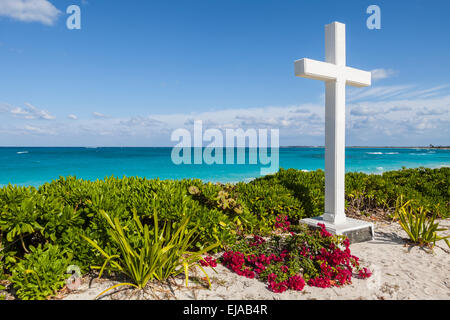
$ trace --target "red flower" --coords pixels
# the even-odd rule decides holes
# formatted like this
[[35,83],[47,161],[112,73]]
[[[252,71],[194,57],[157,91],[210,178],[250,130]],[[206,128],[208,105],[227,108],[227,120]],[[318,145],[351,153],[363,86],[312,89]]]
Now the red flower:
[[268,275],[268,282],[273,282],[277,277],[278,276],[274,273],[272,273]]
[[275,225],[274,224],[275,229],[281,229],[286,232],[289,232],[290,227],[290,223],[288,220],[288,216],[284,215],[279,215],[274,219],[276,220]]
[[278,283],[274,281],[270,282],[269,283],[269,289],[276,293],[281,293],[287,290],[288,287],[287,282],[288,281],[283,281]]
[[291,277],[290,277],[288,281],[288,287],[293,290],[300,291],[304,289],[305,283],[304,279],[300,276],[299,275],[295,275]]
[[330,237],[333,235],[327,231],[325,225],[321,223],[318,224],[318,225],[321,229],[320,233],[321,237]]
[[346,249],[349,247],[350,243],[348,238],[346,238],[343,242],[344,245]]
[[207,256],[206,258],[199,261],[201,265],[201,266],[206,267],[210,266],[211,267],[216,267],[217,265],[217,264],[216,260],[211,257],[212,256]]
[[[223,254],[223,265],[237,274],[251,279],[256,277],[267,281],[268,287],[271,291],[279,293],[289,290],[303,290],[306,281],[299,275],[292,276],[283,281],[277,281],[277,275],[286,274],[295,271],[288,267],[293,256],[298,254],[300,259],[309,259],[311,263],[315,265],[317,269],[318,275],[308,281],[308,285],[317,287],[326,288],[334,286],[341,286],[351,283],[351,278],[353,274],[353,267],[360,271],[358,274],[360,278],[366,278],[370,277],[372,273],[369,269],[365,268],[360,269],[358,257],[351,255],[350,248],[350,242],[347,238],[340,243],[335,239],[326,239],[320,242],[330,243],[328,246],[322,247],[317,252],[314,246],[306,240],[291,252],[287,250],[283,246],[274,248],[267,252],[262,248],[252,249],[252,247],[257,247],[266,241],[261,237],[256,235],[245,243],[247,246],[246,250],[247,254],[237,251],[228,251]],[[283,228],[289,227],[290,224],[285,216],[278,216],[277,222]],[[326,229],[324,224],[319,224],[320,228],[320,237],[325,238],[333,236]],[[199,262],[203,265],[214,266],[215,260],[210,257],[207,257]],[[273,272],[263,278],[264,271],[269,267],[277,269]]]
[[308,285],[323,288],[327,288],[331,286],[331,282],[329,278],[319,277],[315,277],[317,278],[313,278],[308,281]]
[[249,245],[252,246],[258,246],[266,242],[267,241],[263,238],[257,235],[254,235],[253,240],[252,242],[249,242]]
[[372,274],[372,273],[369,269],[364,267],[364,268],[359,271],[359,277],[364,279],[365,278],[369,278]]

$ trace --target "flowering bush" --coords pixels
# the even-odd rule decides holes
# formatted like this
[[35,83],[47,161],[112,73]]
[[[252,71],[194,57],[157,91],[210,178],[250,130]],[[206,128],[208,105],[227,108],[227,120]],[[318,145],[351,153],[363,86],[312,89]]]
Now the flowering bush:
[[[276,235],[267,240],[255,234],[252,238],[244,238],[224,253],[221,259],[222,264],[237,274],[249,278],[256,278],[267,283],[270,290],[279,293],[289,290],[302,291],[306,283],[310,286],[325,288],[345,285],[351,283],[351,279],[354,272],[361,278],[368,278],[371,274],[369,269],[360,267],[358,257],[351,255],[348,238],[341,236],[334,236],[327,231],[324,225],[320,225],[320,230],[309,230],[303,227],[299,233],[291,233],[284,237]],[[281,223],[288,220],[281,218],[276,223]],[[287,229],[283,231],[289,231],[289,223]],[[285,223],[282,228],[286,228]]]

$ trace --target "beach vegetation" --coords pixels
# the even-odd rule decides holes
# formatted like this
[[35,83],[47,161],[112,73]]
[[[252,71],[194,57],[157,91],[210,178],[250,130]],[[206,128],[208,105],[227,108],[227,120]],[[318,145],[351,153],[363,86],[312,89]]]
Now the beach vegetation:
[[66,273],[67,268],[70,262],[70,255],[63,249],[56,245],[48,244],[44,246],[40,245],[36,247],[30,246],[30,252],[25,255],[12,269],[11,281],[15,289],[18,298],[24,300],[42,300],[47,299],[53,295],[65,285],[65,281],[70,275]]
[[423,168],[407,169],[400,170],[383,172],[381,175],[352,172],[346,174],[346,195],[347,209],[351,208],[348,204],[355,205],[355,198],[359,201],[353,209],[373,212],[377,209],[382,209],[391,214],[395,212],[399,196],[403,196],[403,202],[410,201],[411,205],[416,206],[423,207],[431,213],[436,213],[438,218],[448,218],[450,215],[450,168],[441,168],[437,169]]
[[[366,278],[371,275],[371,271],[360,266],[358,257],[352,255],[349,248],[349,240],[344,236],[333,235],[326,231],[325,226],[321,225],[321,229],[311,230],[303,226],[296,227],[296,232],[285,233],[281,235],[273,235],[267,239],[256,235],[252,237],[244,237],[224,252],[220,261],[229,269],[237,274],[251,279],[255,278],[266,283],[269,290],[279,293],[289,290],[301,291],[306,285],[324,288],[335,286],[341,286],[351,283],[352,275],[356,274],[361,278]],[[290,231],[289,227],[283,231]]]
[[0,227],[6,239],[6,241],[11,242],[15,239],[19,240],[24,252],[29,252],[24,241],[24,237],[30,236],[37,231],[43,230],[43,227],[39,224],[41,209],[45,202],[43,197],[39,194],[35,188],[29,187],[13,187],[9,185],[2,190],[2,199],[4,204],[2,207],[2,213],[0,216]]
[[216,247],[218,243],[209,246],[201,250],[193,252],[189,251],[195,240],[195,228],[188,231],[187,226],[190,219],[186,214],[179,224],[168,221],[164,222],[162,228],[159,227],[158,216],[155,209],[153,217],[153,229],[146,224],[142,224],[135,209],[133,213],[134,228],[131,230],[121,225],[118,218],[111,218],[103,209],[99,212],[109,225],[108,233],[111,237],[112,244],[118,247],[119,255],[110,255],[98,246],[96,242],[88,238],[84,237],[90,244],[102,254],[105,260],[102,266],[94,268],[100,269],[99,279],[106,268],[125,274],[133,282],[118,284],[102,292],[99,296],[110,290],[122,285],[130,285],[139,289],[144,289],[148,282],[154,279],[164,281],[179,274],[184,272],[186,284],[188,286],[189,270],[196,267],[203,271],[210,284],[208,275],[204,270],[199,261],[203,260],[202,254]]
[[450,249],[450,243],[448,239],[450,236],[444,236],[438,235],[438,232],[448,230],[444,228],[439,228],[439,224],[436,220],[437,216],[437,211],[430,215],[430,213],[422,207],[415,207],[408,201],[398,208],[396,216],[398,217],[399,224],[408,235],[411,241],[421,246],[426,246],[432,248],[436,243],[436,241],[445,240]]
[[[71,264],[79,266],[83,274],[89,272],[92,266],[102,266],[109,257],[114,257],[103,269],[112,272],[115,267],[113,261],[125,270],[125,259],[136,258],[135,265],[139,265],[140,245],[144,242],[145,227],[152,238],[155,234],[155,211],[158,219],[158,233],[169,230],[174,234],[181,225],[190,236],[184,247],[184,252],[203,252],[218,253],[235,244],[247,235],[253,234],[266,237],[298,228],[300,218],[322,215],[324,208],[324,186],[325,176],[322,170],[307,172],[291,169],[281,169],[278,173],[262,177],[246,183],[228,184],[204,182],[198,179],[164,180],[133,177],[108,177],[102,180],[90,181],[70,176],[60,178],[35,188],[10,185],[0,188],[0,268],[7,278],[16,273],[14,287],[21,288],[18,265],[27,263],[28,269],[39,268],[42,259],[29,259],[45,253],[33,253],[32,248],[48,245],[56,246],[70,256]],[[438,231],[439,227],[434,227],[437,219],[449,217],[450,193],[450,168],[435,169],[422,168],[393,171],[380,174],[346,173],[346,212],[360,214],[370,218],[378,212],[387,212],[386,219],[400,220],[400,216],[405,217],[403,223],[408,230],[415,231],[414,238],[424,243],[438,241],[438,236],[432,230]],[[136,255],[124,251],[119,242],[126,240]],[[136,275],[134,283],[138,286],[146,276]],[[104,251],[94,250],[88,238]],[[119,225],[123,232],[123,239],[116,234]],[[104,216],[106,212],[114,226]],[[407,202],[413,209],[405,206],[399,210]],[[164,274],[160,273],[157,277],[164,279]],[[137,219],[144,229],[140,230]],[[209,245],[220,244],[211,249]],[[28,281],[34,281],[28,274]],[[163,246],[163,241],[155,246]]]

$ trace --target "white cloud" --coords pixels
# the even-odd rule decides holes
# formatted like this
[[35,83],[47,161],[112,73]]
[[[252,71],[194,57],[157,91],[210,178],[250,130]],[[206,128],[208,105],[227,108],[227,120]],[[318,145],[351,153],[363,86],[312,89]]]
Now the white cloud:
[[378,145],[417,145],[421,144],[426,145],[430,143],[437,144],[448,144],[448,138],[450,131],[450,95],[431,98],[398,99],[387,101],[366,101],[355,104],[348,104],[348,113],[346,125],[351,144],[355,145],[364,141],[371,141],[372,146],[375,140]]
[[305,108],[300,108],[292,112],[297,113],[308,113],[311,111]]
[[0,16],[5,16],[17,20],[27,22],[38,22],[42,23],[46,25],[53,25],[61,13],[54,5],[47,0],[0,0]]
[[94,117],[99,118],[107,118],[108,116],[98,112],[94,112],[92,113]]
[[395,112],[404,111],[408,111],[412,110],[412,108],[408,106],[395,106],[390,108],[386,111],[389,112]]
[[73,114],[70,114],[69,113],[68,118],[73,120],[77,120],[79,118],[77,116]]
[[43,120],[53,120],[57,118],[52,115],[46,110],[39,109],[31,104],[29,103],[24,103],[24,107],[17,107],[6,104],[2,104],[0,107],[0,112],[6,112],[11,114],[12,116],[29,120],[36,120],[34,119]]
[[25,104],[28,108],[28,112],[36,117],[36,118],[41,119],[48,120],[52,120],[56,119],[56,117],[52,115],[46,110],[41,110],[29,103],[25,103]]
[[25,133],[38,134],[50,135],[54,135],[57,133],[53,130],[48,128],[36,127],[38,126],[25,125],[23,129],[27,132]]
[[10,113],[17,116],[23,116],[27,119],[31,119],[31,117],[28,112],[23,109],[19,107],[17,107],[15,108],[10,110]]
[[407,99],[421,99],[437,97],[449,94],[450,83],[429,88],[424,89],[416,85],[403,85],[381,86],[376,86],[365,88],[349,88],[347,96],[347,101],[349,102],[366,101],[371,100],[375,101],[390,100],[394,99],[398,100]]
[[[117,118],[109,117],[97,112],[93,113],[94,117],[87,119],[53,121],[18,127],[14,127],[12,123],[5,122],[0,133],[4,135],[15,131],[18,135],[39,134],[41,143],[47,144],[60,139],[64,145],[113,145],[168,146],[176,144],[169,139],[174,129],[183,128],[193,131],[193,120],[203,120],[203,129],[215,128],[223,131],[228,128],[257,129],[280,129],[280,145],[324,145],[324,135],[325,110],[324,104],[313,104],[226,109],[192,113],[186,112],[171,114],[152,114],[144,116],[133,116]],[[442,89],[437,96],[427,97],[422,94],[436,91],[432,88],[410,89],[412,86],[403,86],[409,89],[403,89],[382,87],[379,93],[408,92],[414,98],[400,99],[398,94],[392,98],[377,100],[370,94],[356,102],[348,102],[346,113],[347,145],[410,145],[447,144],[450,133],[450,93]],[[9,112],[20,120],[31,116],[36,118],[36,112],[32,113],[30,108],[16,108],[0,104],[0,111]],[[51,135],[50,140],[45,140],[44,135]]]
[[416,115],[419,116],[437,116],[442,115],[449,114],[449,109],[447,105],[447,108],[431,108],[425,107],[422,109],[416,112]]
[[379,100],[392,98],[403,93],[409,92],[415,87],[411,85],[394,85],[392,86],[376,86],[365,88],[359,88],[357,89],[351,88],[348,90],[347,101],[352,102],[362,100]]
[[390,69],[385,69],[381,68],[379,69],[375,69],[371,71],[372,75],[372,80],[375,81],[388,78],[398,73],[394,70]]
[[[450,86],[450,84],[446,84],[444,85],[436,86],[431,88],[425,89],[414,90],[410,92],[406,92],[397,97],[402,99],[405,98],[429,98],[437,95],[441,95],[444,93],[449,92],[448,89]],[[448,90],[443,90],[446,89]]]

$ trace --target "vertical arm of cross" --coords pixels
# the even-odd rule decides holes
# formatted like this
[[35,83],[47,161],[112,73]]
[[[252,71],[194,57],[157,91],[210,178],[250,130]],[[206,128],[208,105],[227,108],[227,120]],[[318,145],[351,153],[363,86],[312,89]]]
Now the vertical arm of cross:
[[340,66],[346,66],[346,45],[345,24],[334,22],[325,26],[325,58],[326,62],[334,64]]
[[[345,222],[345,119],[345,108],[346,80],[344,74],[339,73],[334,81],[330,81],[326,82],[325,130],[325,205],[324,220],[337,224]],[[325,26],[325,36],[326,62],[336,65],[339,68],[345,68],[346,64],[345,31],[345,24],[335,22]]]

